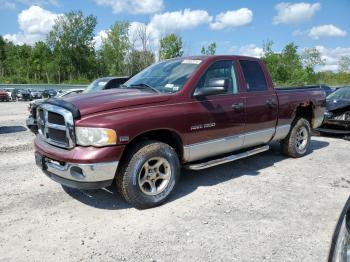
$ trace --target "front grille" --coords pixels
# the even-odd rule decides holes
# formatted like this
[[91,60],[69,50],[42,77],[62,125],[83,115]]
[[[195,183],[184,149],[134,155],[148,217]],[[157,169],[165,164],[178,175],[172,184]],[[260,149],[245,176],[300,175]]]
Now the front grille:
[[74,132],[74,126],[73,117],[71,112],[65,109],[58,106],[53,105],[44,103],[37,108],[37,122],[39,134],[43,140],[50,144],[60,147],[65,148],[70,148],[74,147],[75,143]]
[[52,112],[48,112],[48,122],[50,123],[54,123],[60,125],[65,125],[65,120],[63,116],[59,114]]
[[63,142],[67,143],[66,136],[66,131],[58,130],[57,129],[49,128],[48,131],[49,136],[52,140],[56,141]]

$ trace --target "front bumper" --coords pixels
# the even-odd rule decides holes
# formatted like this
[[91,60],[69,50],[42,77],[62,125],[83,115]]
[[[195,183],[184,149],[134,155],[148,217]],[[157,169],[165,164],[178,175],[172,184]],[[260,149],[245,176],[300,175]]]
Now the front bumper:
[[115,176],[122,153],[124,149],[124,146],[117,146],[97,148],[91,147],[85,147],[77,146],[69,150],[56,147],[45,142],[37,136],[34,143],[37,164],[48,177],[63,185],[70,187],[84,189],[96,189],[105,187],[111,185]]
[[83,189],[97,189],[109,186],[112,184],[115,175],[117,170],[118,165],[118,161],[99,163],[82,164],[74,163],[64,163],[56,161],[41,155],[36,151],[36,161],[38,166],[42,169],[45,174],[53,180],[63,185],[74,188]]

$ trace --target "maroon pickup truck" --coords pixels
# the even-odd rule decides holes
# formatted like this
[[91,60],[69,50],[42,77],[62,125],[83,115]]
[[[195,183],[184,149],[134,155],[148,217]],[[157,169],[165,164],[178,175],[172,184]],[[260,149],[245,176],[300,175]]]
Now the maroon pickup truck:
[[133,77],[118,89],[58,99],[53,98],[40,105],[37,110],[37,121],[39,133],[35,139],[35,150],[36,162],[50,178],[65,186],[84,189],[102,188],[109,186],[115,181],[118,191],[129,203],[138,208],[146,208],[162,204],[174,189],[179,179],[181,167],[199,170],[232,161],[268,150],[270,141],[280,141],[283,153],[291,157],[300,157],[306,154],[310,146],[311,129],[321,125],[325,109],[325,92],[320,88],[303,88],[275,89],[265,66],[259,59],[239,56],[208,56],[179,58],[163,61],[147,68]]

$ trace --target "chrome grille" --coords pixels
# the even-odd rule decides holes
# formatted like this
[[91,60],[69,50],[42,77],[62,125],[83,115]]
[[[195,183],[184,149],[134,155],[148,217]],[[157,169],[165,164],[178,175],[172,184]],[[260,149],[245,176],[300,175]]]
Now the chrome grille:
[[37,122],[39,134],[42,139],[48,143],[59,147],[66,148],[73,148],[75,145],[74,129],[74,125],[73,116],[71,112],[61,107],[49,104],[41,104],[37,109]]

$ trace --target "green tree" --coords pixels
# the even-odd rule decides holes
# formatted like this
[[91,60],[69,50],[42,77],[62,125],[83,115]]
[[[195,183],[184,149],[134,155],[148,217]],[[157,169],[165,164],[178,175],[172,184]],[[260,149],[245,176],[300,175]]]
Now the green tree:
[[350,67],[350,57],[346,56],[342,56],[339,60],[339,71],[342,72],[348,72]]
[[273,42],[268,40],[268,41],[264,43],[264,49],[263,47],[264,54],[262,58],[268,68],[272,78],[274,82],[278,85],[303,85],[308,83],[308,73],[303,67],[301,56],[298,53],[298,47],[294,43],[290,43],[285,46],[281,53],[276,53],[272,50]]
[[34,81],[38,81],[42,80],[47,83],[50,83],[49,68],[50,70],[50,63],[52,55],[51,51],[45,42],[40,41],[36,43],[35,44],[32,51],[32,54],[31,65],[33,76],[34,74]]
[[136,29],[133,35],[129,36],[130,45],[130,49],[127,56],[128,72],[129,75],[134,75],[155,62],[155,56],[151,49],[150,35],[146,26],[144,25],[139,25]]
[[324,61],[322,60],[321,55],[317,48],[305,48],[301,55],[302,62],[305,67],[305,70],[307,74],[307,82],[310,83],[315,83],[319,82],[314,70],[315,66],[322,65],[324,65]]
[[217,43],[214,42],[210,43],[207,47],[203,46],[202,45],[201,54],[206,55],[215,55],[216,51],[216,44]]
[[139,72],[151,64],[155,62],[155,57],[153,53],[149,51],[141,51],[134,49],[128,55],[128,61],[129,75],[133,75]]
[[282,68],[282,63],[281,55],[277,53],[274,52],[272,48],[273,46],[273,41],[269,40],[267,40],[267,41],[263,43],[263,54],[262,59],[265,64],[266,65],[273,80],[278,85],[283,83],[283,76],[284,74]]
[[94,31],[97,23],[96,17],[92,15],[86,16],[85,17],[81,11],[73,11],[61,16],[59,16],[56,21],[51,32],[49,33],[47,41],[50,48],[53,52],[57,66],[58,72],[58,78],[59,82],[68,78],[72,81],[72,78],[93,77],[94,73],[93,73],[95,65],[95,54],[93,44]]
[[176,57],[180,57],[183,55],[182,44],[182,38],[174,34],[169,34],[164,37],[160,40],[159,57],[160,60],[168,59]]
[[6,42],[2,36],[0,36],[0,77],[3,77],[5,73],[5,71],[4,64],[6,59],[5,52],[6,47],[7,43]]
[[302,53],[301,57],[304,65],[311,70],[314,70],[314,67],[318,65],[324,65],[324,62],[321,57],[321,54],[317,48],[306,48]]
[[101,53],[102,59],[107,69],[108,74],[113,75],[122,75],[127,73],[126,61],[126,56],[130,46],[128,35],[129,23],[127,22],[123,22],[117,21],[110,29],[107,34],[107,38],[103,40],[101,49]]
[[281,79],[286,83],[292,85],[302,85],[306,83],[307,83],[307,73],[304,69],[302,63],[301,57],[298,53],[298,47],[293,43],[288,43],[284,48],[281,53],[283,76],[285,78]]

